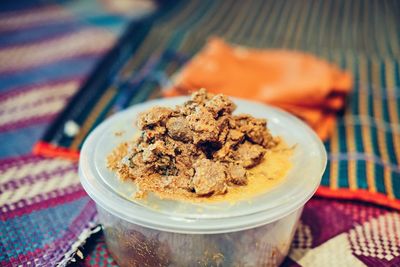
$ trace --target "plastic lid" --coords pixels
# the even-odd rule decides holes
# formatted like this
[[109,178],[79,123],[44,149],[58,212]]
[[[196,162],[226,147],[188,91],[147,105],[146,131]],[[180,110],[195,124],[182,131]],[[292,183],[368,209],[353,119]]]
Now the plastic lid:
[[[235,113],[247,113],[259,118],[267,118],[268,126],[273,135],[281,136],[289,146],[297,145],[291,158],[293,165],[285,179],[274,188],[247,201],[240,201],[234,204],[226,202],[212,203],[194,203],[181,201],[163,200],[153,196],[143,200],[136,200],[131,197],[136,189],[133,183],[121,182],[116,175],[106,167],[106,157],[117,145],[126,140],[131,140],[137,130],[135,123],[137,115],[155,105],[172,107],[183,103],[188,97],[177,97],[150,101],[130,108],[111,117],[98,126],[86,139],[81,152],[79,170],[82,185],[92,199],[99,205],[114,215],[124,220],[143,226],[164,231],[183,233],[216,233],[237,231],[251,228],[275,221],[289,214],[302,207],[312,196],[319,185],[326,166],[327,156],[323,144],[314,132],[300,120],[285,112],[260,103],[237,99],[233,99],[238,107]],[[117,137],[115,132],[123,132],[123,136]]]

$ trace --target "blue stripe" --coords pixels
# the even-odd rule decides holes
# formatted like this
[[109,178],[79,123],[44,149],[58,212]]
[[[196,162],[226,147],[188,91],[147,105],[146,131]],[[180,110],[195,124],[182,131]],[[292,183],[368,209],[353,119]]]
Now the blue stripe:
[[35,124],[28,127],[18,129],[11,131],[4,132],[0,132],[0,140],[2,140],[0,143],[0,158],[16,156],[26,154],[31,152],[33,146],[40,138],[42,136],[48,125],[48,123],[43,123],[41,124]]
[[35,42],[64,35],[70,32],[82,29],[82,25],[76,22],[72,21],[63,21],[61,22],[57,22],[44,25],[36,25],[22,31],[18,30],[13,32],[5,32],[0,34],[0,46],[2,47],[16,45],[26,44],[30,42]]
[[103,5],[101,5],[96,1],[77,1],[72,2],[70,1],[66,1],[61,4],[67,9],[71,12],[75,14],[75,16],[81,23],[95,26],[107,29],[119,34],[126,24],[128,22],[133,19],[140,17],[141,15],[133,17],[124,17],[120,15],[114,15],[110,13],[106,10],[104,10]]
[[16,87],[27,86],[36,83],[41,83],[55,80],[64,78],[82,76],[87,75],[93,68],[95,64],[102,56],[96,55],[91,56],[76,58],[68,59],[49,64],[31,69],[10,74],[0,74],[0,92],[8,89],[12,87]]
[[[11,0],[5,0],[1,1],[0,9],[0,13],[4,12],[25,11],[31,8],[36,8],[45,6],[46,5],[42,2],[44,1],[36,0],[28,0],[30,1],[24,0],[17,0],[19,1]],[[0,16],[2,15],[1,13]]]
[[375,182],[378,194],[379,193],[385,194],[387,193],[385,187],[384,174],[384,170],[383,166],[379,164],[375,164],[375,175],[374,173],[375,179],[376,182]]
[[326,169],[322,177],[321,185],[326,186],[330,186],[330,169],[331,163],[329,160],[328,163],[326,167]]
[[400,199],[400,182],[399,184],[400,178],[400,174],[396,173],[397,172],[392,172],[392,181],[394,194],[397,199]]
[[367,176],[366,171],[366,161],[364,160],[358,160],[357,163],[357,187],[361,189],[366,189],[367,191],[369,187],[368,184],[366,176]]
[[[0,261],[4,261],[8,258],[15,258],[19,256],[42,248],[45,246],[50,244],[64,235],[73,221],[80,213],[85,204],[90,200],[86,197],[72,202],[41,210],[5,221],[0,221],[0,240],[3,245],[6,252],[0,255]],[[28,231],[25,229],[32,229]]]
[[91,26],[95,26],[104,29],[110,30],[114,32],[115,33],[120,33],[128,21],[127,19],[118,16],[110,15],[103,15],[99,16],[92,16],[82,20],[82,23],[84,23]]
[[340,160],[338,163],[339,172],[338,173],[338,187],[341,188],[349,188],[348,169],[349,162],[344,160]]

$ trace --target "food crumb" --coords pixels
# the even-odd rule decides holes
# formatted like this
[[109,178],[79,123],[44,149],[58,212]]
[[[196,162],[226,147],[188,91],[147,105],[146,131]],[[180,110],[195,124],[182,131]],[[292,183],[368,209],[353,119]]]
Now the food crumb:
[[125,133],[125,131],[118,131],[114,132],[114,135],[118,137],[120,137],[124,135]]
[[145,199],[147,196],[147,192],[145,191],[138,190],[138,191],[134,193],[133,198],[138,199]]
[[217,264],[215,265],[219,266],[224,262],[224,258],[225,258],[223,254],[221,253],[217,253],[215,254],[214,254],[212,258],[213,258],[213,261]]

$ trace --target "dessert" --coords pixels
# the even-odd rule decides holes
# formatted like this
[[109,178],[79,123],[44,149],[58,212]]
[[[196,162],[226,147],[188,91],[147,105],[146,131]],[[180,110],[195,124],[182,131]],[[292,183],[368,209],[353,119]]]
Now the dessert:
[[[156,106],[138,116],[137,123],[140,133],[133,141],[123,143],[108,156],[108,167],[117,173],[122,180],[134,180],[139,190],[135,197],[143,197],[149,192],[153,192],[162,197],[171,198],[188,198],[192,199],[217,198],[232,191],[237,191],[237,187],[246,187],[250,180],[254,182],[256,173],[259,179],[269,179],[258,172],[252,172],[258,165],[267,164],[271,154],[285,155],[287,160],[290,151],[278,137],[273,137],[267,127],[266,119],[258,119],[246,114],[233,115],[236,106],[228,97],[221,94],[213,95],[202,89],[192,94],[191,98],[182,105],[172,108]],[[278,167],[282,169],[289,169],[289,162],[284,160]]]

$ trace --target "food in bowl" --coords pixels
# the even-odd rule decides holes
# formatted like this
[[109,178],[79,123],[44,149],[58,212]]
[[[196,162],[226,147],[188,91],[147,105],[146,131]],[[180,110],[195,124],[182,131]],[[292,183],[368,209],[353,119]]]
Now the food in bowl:
[[[272,138],[280,137],[275,145],[267,148],[264,157],[256,166],[245,169],[247,174],[247,184],[240,185],[227,182],[227,193],[197,194],[189,189],[190,199],[160,197],[155,193],[142,198],[131,198],[142,192],[137,190],[136,182],[129,177],[122,181],[115,172],[107,168],[107,157],[121,144],[131,144],[133,136],[143,132],[132,123],[148,110],[156,106],[174,109],[178,105],[191,100],[186,97],[178,97],[168,99],[156,100],[134,106],[109,118],[95,129],[86,139],[81,152],[79,170],[82,185],[91,198],[95,201],[99,216],[99,221],[103,227],[107,246],[112,256],[120,266],[277,266],[282,262],[287,254],[301,213],[304,205],[314,193],[320,182],[326,163],[326,154],[322,143],[311,129],[299,120],[287,113],[260,103],[238,99],[232,100],[237,106],[236,113],[249,113],[252,117],[268,119],[268,131]],[[288,158],[291,165],[280,168],[285,170],[269,190],[261,190],[252,196],[250,201],[226,201],[228,196],[238,191],[249,197],[248,191],[241,191],[252,187],[252,174],[269,162],[266,168],[271,173],[272,167],[287,162]],[[125,151],[116,162],[125,157],[129,150],[127,145]],[[240,193],[233,198],[239,198]]]
[[[270,188],[277,181],[283,178],[290,166],[289,156],[291,151],[279,137],[273,137],[267,127],[267,121],[247,114],[232,115],[237,106],[226,96],[221,94],[213,95],[202,89],[191,95],[190,100],[173,108],[156,106],[140,114],[137,123],[140,133],[133,141],[121,143],[108,157],[108,167],[117,172],[121,180],[131,180],[135,182],[139,189],[135,197],[143,197],[149,192],[156,193],[159,197],[187,200],[218,200],[229,199],[233,201],[251,197],[265,189]],[[217,197],[221,195],[226,195],[226,197]]]

